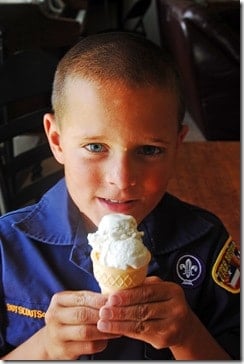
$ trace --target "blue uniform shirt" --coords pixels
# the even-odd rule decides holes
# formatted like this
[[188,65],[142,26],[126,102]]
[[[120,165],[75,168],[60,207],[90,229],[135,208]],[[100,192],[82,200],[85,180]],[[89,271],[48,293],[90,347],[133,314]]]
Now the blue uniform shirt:
[[[93,275],[90,253],[91,248],[88,244],[86,232],[83,225],[80,213],[68,195],[64,178],[43,196],[39,203],[7,214],[0,219],[0,251],[1,259],[0,304],[1,308],[0,327],[0,356],[4,355],[25,341],[44,325],[44,316],[54,293],[65,290],[90,290],[100,292],[99,287]],[[161,202],[141,223],[138,229],[144,231],[144,242],[151,252],[153,257],[148,275],[156,275],[163,279],[176,282],[183,287],[188,302],[200,319],[215,338],[235,360],[240,358],[240,340],[239,331],[240,323],[239,270],[229,257],[238,256],[239,250],[217,217],[206,211],[181,201],[175,197],[166,193]],[[169,349],[157,350],[147,343],[123,337],[111,340],[103,352],[87,356],[81,356],[80,359],[113,360],[174,359]]]

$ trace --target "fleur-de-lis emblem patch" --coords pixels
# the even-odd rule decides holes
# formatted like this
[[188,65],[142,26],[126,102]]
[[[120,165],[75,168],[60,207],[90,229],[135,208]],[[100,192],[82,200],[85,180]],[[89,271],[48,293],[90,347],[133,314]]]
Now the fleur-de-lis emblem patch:
[[179,258],[176,264],[176,272],[178,279],[180,279],[182,285],[189,286],[194,286],[201,280],[203,271],[203,265],[200,261],[200,259],[192,255],[185,254]]

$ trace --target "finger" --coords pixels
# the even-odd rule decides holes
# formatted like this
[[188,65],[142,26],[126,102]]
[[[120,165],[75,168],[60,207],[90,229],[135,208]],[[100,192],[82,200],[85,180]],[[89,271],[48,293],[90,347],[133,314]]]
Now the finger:
[[168,344],[168,337],[173,335],[167,333],[168,327],[167,320],[160,320],[140,321],[134,322],[136,321],[123,321],[125,322],[117,321],[119,322],[113,321],[107,321],[99,320],[97,324],[98,330],[105,332],[109,332],[120,335],[126,336],[134,339],[141,340],[147,342],[151,344],[155,347],[161,348],[164,346],[164,342]]
[[107,302],[107,296],[103,295],[99,293],[88,291],[62,291],[64,292],[59,292],[53,295],[51,302],[51,305],[56,306],[72,307],[80,306],[84,306],[88,307],[99,308],[98,309]]
[[181,288],[176,284],[172,282],[161,281],[160,279],[155,279],[147,281],[142,285],[131,289],[122,290],[112,294],[108,297],[107,305],[115,305],[119,306],[128,305],[132,305],[140,303],[153,302],[167,301],[171,299],[176,295]]
[[151,284],[156,284],[162,282],[162,278],[161,280],[158,276],[148,276],[150,277],[146,277],[143,283],[144,285]]
[[99,320],[97,324],[97,329],[103,332],[108,332],[128,337],[146,342],[150,344],[157,349],[168,347],[175,345],[179,341],[182,336],[182,331],[179,336],[180,331],[179,330],[180,325],[173,321],[167,318],[160,320],[134,321],[109,321]]
[[50,321],[51,320],[54,322],[59,322],[60,324],[79,325],[83,323],[84,324],[95,324],[99,318],[99,310],[88,307],[62,307],[62,308],[50,310],[46,318],[46,322]]
[[97,329],[97,325],[62,325],[57,332],[57,338],[61,341],[63,342],[68,341],[89,341],[106,340],[114,338],[121,336],[120,335],[112,333],[105,333]]
[[164,304],[160,304],[156,302],[143,304],[139,304],[128,306],[110,306],[106,305],[102,307],[99,311],[99,318],[105,320],[110,320],[123,321],[127,320],[134,321],[141,321],[157,319],[162,319],[168,316],[172,309],[171,302],[167,300]]

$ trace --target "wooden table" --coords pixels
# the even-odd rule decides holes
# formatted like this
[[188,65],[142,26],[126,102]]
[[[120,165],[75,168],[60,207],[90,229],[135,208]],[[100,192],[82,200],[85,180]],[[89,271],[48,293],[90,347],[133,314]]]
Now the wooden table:
[[180,198],[186,201],[207,209],[216,214],[223,222],[235,241],[240,241],[240,142],[218,141],[212,142],[184,142],[179,150],[176,165],[176,172],[169,184],[168,191]]

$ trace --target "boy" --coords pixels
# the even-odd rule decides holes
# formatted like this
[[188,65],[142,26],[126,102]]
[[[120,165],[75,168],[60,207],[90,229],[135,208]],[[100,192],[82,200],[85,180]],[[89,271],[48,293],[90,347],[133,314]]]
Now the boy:
[[[56,71],[52,94],[53,114],[44,115],[44,127],[53,153],[58,162],[64,165],[65,178],[46,193],[38,204],[2,216],[0,238],[2,247],[1,344],[2,359],[71,360],[81,359],[112,360],[175,359],[179,360],[216,359],[239,359],[239,289],[220,279],[220,266],[227,265],[227,271],[234,269],[231,263],[235,257],[239,262],[239,251],[220,221],[213,215],[194,206],[189,205],[166,193],[167,185],[173,170],[175,156],[188,128],[182,124],[184,108],[178,75],[167,53],[149,41],[133,34],[116,32],[90,36],[75,45],[61,61]],[[142,286],[107,296],[101,294],[93,273],[87,234],[94,231],[103,216],[114,211],[133,215],[145,234],[145,243],[153,257],[146,280]]]

